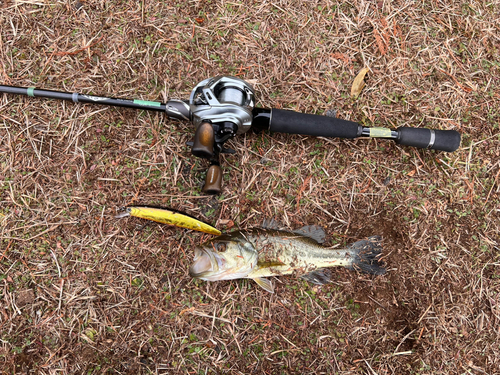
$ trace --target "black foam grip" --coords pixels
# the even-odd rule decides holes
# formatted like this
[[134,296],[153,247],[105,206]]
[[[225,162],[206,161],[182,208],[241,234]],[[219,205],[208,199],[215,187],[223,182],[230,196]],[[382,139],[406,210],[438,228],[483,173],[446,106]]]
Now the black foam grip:
[[356,138],[360,129],[360,125],[358,123],[337,118],[318,115],[306,114],[292,111],[276,109],[272,109],[269,130],[276,132],[317,136],[347,138]]
[[[401,127],[397,129],[399,137],[396,141],[398,144],[422,148],[427,148],[449,152],[457,150],[460,145],[461,138],[460,133],[454,130],[432,130],[424,128],[419,128]],[[434,141],[432,138],[432,132],[434,132]]]

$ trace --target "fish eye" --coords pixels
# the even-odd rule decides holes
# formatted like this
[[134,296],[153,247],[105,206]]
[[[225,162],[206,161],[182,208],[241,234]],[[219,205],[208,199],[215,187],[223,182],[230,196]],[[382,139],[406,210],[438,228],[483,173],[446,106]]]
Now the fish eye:
[[212,245],[215,251],[220,252],[225,252],[226,250],[226,243],[224,242],[219,242],[212,244]]

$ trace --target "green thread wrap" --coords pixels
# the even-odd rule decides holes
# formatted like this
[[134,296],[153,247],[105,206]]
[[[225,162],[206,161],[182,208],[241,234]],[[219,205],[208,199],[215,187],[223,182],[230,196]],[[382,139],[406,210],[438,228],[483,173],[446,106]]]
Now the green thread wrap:
[[377,137],[390,138],[391,136],[391,130],[387,128],[377,127],[372,127],[374,128],[370,128],[370,137]]
[[161,103],[159,102],[147,101],[135,99],[134,98],[133,103],[136,104],[147,106],[157,107],[161,107]]

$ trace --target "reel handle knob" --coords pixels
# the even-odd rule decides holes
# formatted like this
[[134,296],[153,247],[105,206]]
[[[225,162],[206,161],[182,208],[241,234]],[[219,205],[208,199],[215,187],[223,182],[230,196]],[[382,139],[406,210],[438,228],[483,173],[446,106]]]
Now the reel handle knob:
[[220,194],[222,190],[222,168],[218,165],[214,164],[209,167],[206,175],[205,184],[202,190],[202,192],[209,194]]
[[213,156],[214,150],[215,136],[213,127],[211,123],[207,122],[202,122],[196,131],[192,148],[192,154],[198,157],[203,158],[209,159]]

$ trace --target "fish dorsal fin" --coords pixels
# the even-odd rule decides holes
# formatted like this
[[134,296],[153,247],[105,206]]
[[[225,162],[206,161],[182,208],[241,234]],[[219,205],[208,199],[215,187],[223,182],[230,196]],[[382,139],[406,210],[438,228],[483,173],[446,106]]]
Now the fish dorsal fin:
[[308,225],[310,226],[305,226],[301,228],[294,231],[295,234],[299,234],[310,238],[321,244],[325,242],[326,235],[324,229],[321,227],[317,225]]
[[268,279],[260,277],[258,277],[253,279],[258,285],[270,293],[274,293],[274,288],[272,282]]
[[278,230],[282,229],[282,227],[279,222],[273,219],[274,218],[269,219],[265,218],[262,223],[261,228],[266,229]]
[[324,269],[318,269],[308,273],[301,276],[299,277],[311,283],[318,285],[323,285],[329,283],[331,279],[331,274],[330,270],[326,269],[322,268]]

